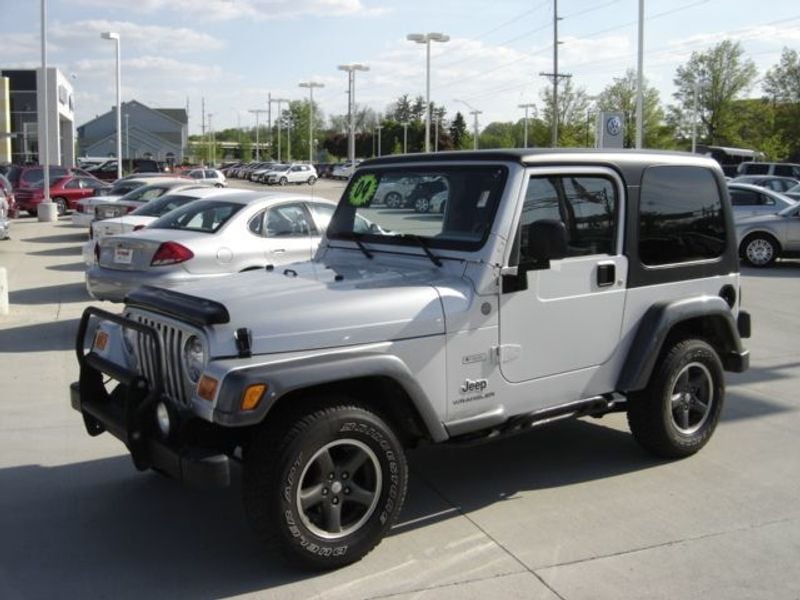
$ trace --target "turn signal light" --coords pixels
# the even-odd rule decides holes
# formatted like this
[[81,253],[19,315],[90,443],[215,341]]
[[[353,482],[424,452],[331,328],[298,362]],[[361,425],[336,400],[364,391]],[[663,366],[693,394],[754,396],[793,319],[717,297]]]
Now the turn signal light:
[[153,257],[151,262],[151,266],[161,266],[181,263],[191,259],[194,255],[191,250],[180,244],[175,242],[164,242],[159,247]]
[[208,401],[213,401],[218,385],[218,381],[215,379],[206,375],[202,375],[197,385],[197,395],[201,398]]
[[254,410],[260,403],[268,386],[264,384],[254,384],[247,387],[242,397],[241,404],[241,409],[244,411]]

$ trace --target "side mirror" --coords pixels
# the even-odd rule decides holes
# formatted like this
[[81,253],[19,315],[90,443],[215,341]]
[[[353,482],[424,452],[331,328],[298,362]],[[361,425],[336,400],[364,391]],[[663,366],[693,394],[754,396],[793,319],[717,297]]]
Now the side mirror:
[[549,268],[550,260],[564,258],[567,254],[567,233],[565,225],[562,220],[548,219],[534,221],[522,228],[522,248],[521,265],[529,265],[529,268]]
[[[502,289],[503,293],[517,292],[527,289],[527,271],[550,269],[550,260],[564,258],[567,254],[567,232],[564,224],[561,220],[543,219],[523,226],[515,241],[512,251],[512,266],[501,268]],[[513,262],[517,262],[517,266],[513,266]]]

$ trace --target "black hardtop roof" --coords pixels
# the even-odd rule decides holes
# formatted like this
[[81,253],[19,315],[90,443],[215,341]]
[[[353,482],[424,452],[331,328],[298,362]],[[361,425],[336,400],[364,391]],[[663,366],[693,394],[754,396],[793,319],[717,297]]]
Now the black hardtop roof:
[[485,162],[489,161],[514,162],[524,165],[580,165],[603,164],[613,166],[622,171],[641,171],[644,167],[656,164],[702,165],[720,170],[718,163],[711,158],[686,152],[655,150],[612,149],[562,148],[531,148],[527,149],[514,149],[440,152],[399,155],[391,155],[366,160],[358,166],[364,168],[402,164],[441,162]]

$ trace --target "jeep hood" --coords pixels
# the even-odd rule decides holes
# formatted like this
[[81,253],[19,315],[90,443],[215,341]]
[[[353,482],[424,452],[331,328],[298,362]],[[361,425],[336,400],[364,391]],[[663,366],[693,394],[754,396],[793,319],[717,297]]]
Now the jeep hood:
[[261,270],[237,274],[218,280],[213,286],[206,283],[193,283],[175,287],[175,291],[209,299],[224,304],[230,316],[230,323],[209,327],[212,356],[231,356],[237,353],[233,335],[238,328],[246,327],[252,332],[252,354],[302,351],[397,340],[441,334],[446,331],[441,298],[433,283],[442,284],[442,273],[431,268],[423,267],[405,269],[360,263],[330,267],[318,262],[306,262],[276,267],[271,271]]

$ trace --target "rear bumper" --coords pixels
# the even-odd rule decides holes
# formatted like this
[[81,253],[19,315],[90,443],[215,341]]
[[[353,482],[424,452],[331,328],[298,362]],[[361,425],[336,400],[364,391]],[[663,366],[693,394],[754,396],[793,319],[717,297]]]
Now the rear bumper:
[[[230,484],[230,462],[228,456],[214,449],[188,445],[171,434],[165,439],[156,426],[156,406],[165,399],[157,381],[150,383],[138,374],[112,363],[91,351],[85,354],[83,346],[89,321],[92,316],[118,323],[157,340],[155,334],[146,326],[90,306],[83,314],[76,342],[76,350],[80,367],[80,381],[70,384],[70,401],[73,408],[82,414],[87,433],[95,436],[107,431],[126,445],[137,469],[143,470],[152,468],[180,481],[200,487],[224,487]],[[102,379],[109,376],[120,383],[112,393],[107,392]],[[177,419],[172,432],[179,429]]]
[[109,269],[103,267],[95,263],[87,268],[85,275],[86,287],[88,292],[93,298],[115,302],[122,302],[128,293],[142,285],[149,285],[168,288],[184,283],[201,279],[182,272],[169,271],[161,273],[147,273],[137,270],[130,271]]
[[90,227],[92,222],[94,219],[94,207],[92,207],[90,213],[73,212],[71,218],[73,225],[77,226],[86,227]]

